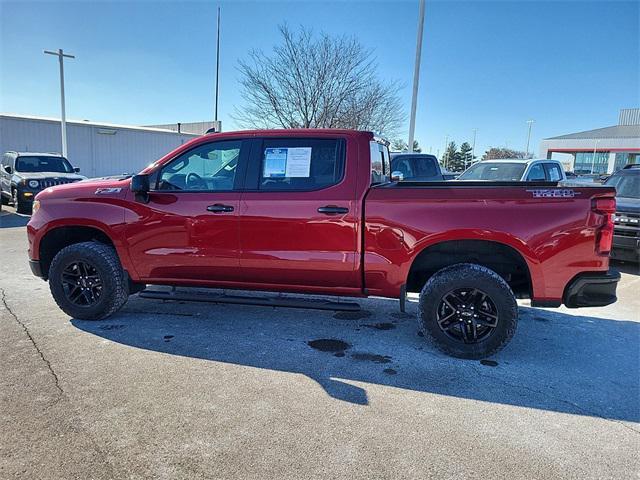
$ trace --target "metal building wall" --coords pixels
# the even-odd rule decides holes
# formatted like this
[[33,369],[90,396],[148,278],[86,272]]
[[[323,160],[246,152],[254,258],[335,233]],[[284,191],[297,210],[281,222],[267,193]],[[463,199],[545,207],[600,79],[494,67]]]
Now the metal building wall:
[[[135,127],[119,126],[86,122],[67,122],[69,160],[76,167],[80,168],[82,174],[91,177],[137,172],[149,164],[197,135]],[[10,150],[41,152],[61,152],[60,124],[57,120],[7,115],[0,115],[0,153]]]
[[640,108],[633,108],[631,109],[621,109],[620,112],[618,125],[640,125]]

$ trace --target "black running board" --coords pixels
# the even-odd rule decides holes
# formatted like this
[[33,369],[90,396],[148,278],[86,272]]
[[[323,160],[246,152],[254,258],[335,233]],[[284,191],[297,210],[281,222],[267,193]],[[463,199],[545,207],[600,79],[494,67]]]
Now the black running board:
[[137,295],[142,298],[175,301],[219,303],[276,307],[344,311],[361,311],[360,304],[353,302],[337,302],[319,299],[305,299],[281,297],[256,297],[236,296],[223,294],[203,293],[196,293],[154,290],[144,290]]

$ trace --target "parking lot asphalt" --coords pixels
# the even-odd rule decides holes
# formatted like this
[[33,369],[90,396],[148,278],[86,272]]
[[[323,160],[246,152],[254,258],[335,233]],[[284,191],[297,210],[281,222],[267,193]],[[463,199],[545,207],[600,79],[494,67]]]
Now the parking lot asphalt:
[[[229,305],[163,303],[134,296],[114,317],[98,322],[69,319],[53,302],[46,283],[32,276],[27,265],[25,218],[3,208],[0,233],[0,478],[123,479],[233,478],[252,479],[347,478],[351,479],[500,478],[637,478],[640,467],[640,282],[637,265],[616,264],[623,271],[618,304],[599,309],[534,309],[522,301],[517,335],[504,350],[487,361],[463,361],[442,355],[418,334],[415,303],[409,303],[407,314],[400,314],[397,301],[378,299],[359,300],[363,310],[356,313]],[[347,343],[319,342],[331,352],[311,347],[324,338]]]

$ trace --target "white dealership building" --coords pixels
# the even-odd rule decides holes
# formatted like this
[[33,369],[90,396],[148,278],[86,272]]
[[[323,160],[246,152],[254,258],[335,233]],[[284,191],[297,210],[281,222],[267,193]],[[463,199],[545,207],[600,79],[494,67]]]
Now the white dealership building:
[[[135,173],[180,145],[200,135],[203,127],[197,129],[188,127],[201,124],[187,124],[187,129],[182,129],[180,124],[168,125],[164,128],[121,125],[83,121],[67,120],[67,133],[68,158],[74,167],[79,167],[83,175],[90,177]],[[0,114],[0,154],[9,151],[52,152],[59,153],[61,149],[61,119],[9,114]]]
[[564,164],[566,170],[581,174],[598,174],[613,173],[628,164],[640,163],[640,108],[620,110],[618,125],[611,126],[544,139],[540,145],[540,158],[556,158]]

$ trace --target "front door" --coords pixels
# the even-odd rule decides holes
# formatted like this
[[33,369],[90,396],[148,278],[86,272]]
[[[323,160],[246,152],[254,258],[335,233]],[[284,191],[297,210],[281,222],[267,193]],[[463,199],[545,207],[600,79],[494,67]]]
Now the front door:
[[238,173],[246,162],[248,151],[248,142],[237,140],[223,140],[199,145],[177,157],[163,166],[159,172],[154,172],[148,203],[136,203],[135,208],[128,213],[125,229],[133,264],[139,276],[150,283],[154,281],[172,282],[220,282],[237,280],[239,276],[238,268],[239,264],[238,219],[242,175]]
[[240,265],[246,282],[262,284],[265,288],[329,292],[360,287],[359,269],[358,228],[361,214],[356,200],[355,172],[347,173],[348,169],[356,170],[356,161],[346,163],[346,140],[339,138],[272,138],[256,139],[248,169],[246,187],[240,203]]

